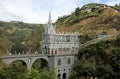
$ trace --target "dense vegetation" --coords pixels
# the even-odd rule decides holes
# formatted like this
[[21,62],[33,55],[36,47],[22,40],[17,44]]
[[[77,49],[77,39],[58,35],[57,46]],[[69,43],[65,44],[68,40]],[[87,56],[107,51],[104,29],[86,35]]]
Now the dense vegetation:
[[42,32],[44,31],[43,28],[43,24],[31,24],[20,22],[14,22],[16,21],[10,22],[2,22],[1,20],[0,25],[0,54],[4,54],[9,52],[16,53],[14,52],[20,53],[18,52],[22,53],[23,51],[25,52],[30,51],[34,52],[36,51],[40,51],[41,42],[40,44],[40,42],[42,38]]
[[10,66],[6,66],[1,69],[0,70],[0,79],[58,79],[56,76],[55,71],[54,70],[48,71],[50,72],[46,71],[46,69],[41,70],[41,71],[33,69],[30,74],[29,70],[28,72],[26,68],[26,67],[19,63],[15,63],[17,64],[14,64]]
[[74,67],[72,71],[71,78],[69,79],[89,79],[91,78],[96,79],[94,78],[101,79],[119,79],[120,77],[120,36],[117,36],[116,39],[112,40],[104,40],[99,42],[95,44],[90,45],[87,47],[80,49],[79,54],[79,58],[78,62]]

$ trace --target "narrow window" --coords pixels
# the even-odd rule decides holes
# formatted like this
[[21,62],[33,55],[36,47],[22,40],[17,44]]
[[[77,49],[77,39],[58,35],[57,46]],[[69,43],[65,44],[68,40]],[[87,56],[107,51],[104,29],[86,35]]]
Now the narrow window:
[[67,63],[68,61],[68,64],[71,64],[71,60],[69,56]]
[[57,48],[55,51],[55,54],[57,54]]
[[59,58],[57,62],[58,65],[61,65],[61,59]]

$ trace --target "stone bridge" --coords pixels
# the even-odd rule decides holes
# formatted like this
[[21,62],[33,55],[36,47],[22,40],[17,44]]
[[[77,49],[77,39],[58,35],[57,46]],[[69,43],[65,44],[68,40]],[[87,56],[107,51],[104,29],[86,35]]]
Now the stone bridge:
[[[52,64],[51,63],[52,63],[50,59],[50,56],[48,56],[47,54],[21,54],[21,55],[18,55],[18,54],[13,54],[13,55],[4,55],[2,57],[3,62],[5,62],[6,64],[10,64],[16,61],[21,61],[24,62],[26,64],[28,70],[31,70],[32,66],[34,62],[39,59],[41,60],[41,62],[43,62],[47,64],[48,68],[51,68],[52,67]],[[50,63],[51,62],[51,63]]]
[[64,54],[56,55],[42,54],[10,54],[8,55],[4,55],[1,57],[3,62],[7,63],[5,64],[10,64],[16,61],[21,61],[25,63],[27,67],[28,70],[31,71],[32,66],[36,60],[40,59],[40,64],[42,61],[42,65],[43,67],[39,67],[41,68],[45,67],[43,66],[47,67],[49,69],[55,68],[56,74],[60,79],[68,79],[70,75],[71,70],[73,65],[76,64],[77,58],[77,54]]

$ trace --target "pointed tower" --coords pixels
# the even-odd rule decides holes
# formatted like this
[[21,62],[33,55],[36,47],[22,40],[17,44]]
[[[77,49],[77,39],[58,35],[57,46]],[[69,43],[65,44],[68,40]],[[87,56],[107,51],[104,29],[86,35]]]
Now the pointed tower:
[[[51,13],[49,13],[48,23],[47,23],[45,27],[44,25],[45,31],[43,37],[43,42],[42,47],[43,51],[41,51],[45,54],[47,54],[51,55],[51,51],[53,50],[53,46],[55,46],[51,43],[53,43],[54,36],[56,35],[55,28],[55,26],[53,26],[51,17]],[[51,47],[51,45],[52,45],[52,46]]]
[[52,25],[51,13],[49,13],[48,24],[49,26]]
[[53,26],[51,17],[51,13],[49,13],[49,16],[47,25],[45,27],[45,34],[51,34],[49,35],[54,34],[56,33],[55,30],[55,26]]

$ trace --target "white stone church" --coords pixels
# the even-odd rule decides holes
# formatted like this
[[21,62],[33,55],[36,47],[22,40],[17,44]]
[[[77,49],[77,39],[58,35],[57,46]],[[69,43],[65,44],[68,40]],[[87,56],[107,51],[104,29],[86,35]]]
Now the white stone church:
[[55,26],[53,26],[51,18],[51,14],[49,12],[49,18],[47,26],[45,26],[45,32],[43,36],[43,40],[42,44],[43,42],[42,46],[44,54],[55,55],[70,54],[74,54],[78,53],[79,45],[79,41],[78,37],[79,33],[70,33],[72,34],[68,33],[56,33]]
[[42,52],[43,54],[47,54],[49,57],[50,63],[52,63],[52,67],[50,68],[55,68],[56,72],[56,75],[61,79],[68,79],[71,73],[70,72],[74,64],[76,64],[77,60],[77,56],[79,48],[80,48],[78,36],[80,35],[77,33],[56,33],[55,26],[53,26],[51,18],[51,14],[49,14],[48,24],[45,27],[45,31],[43,35],[42,48]]

